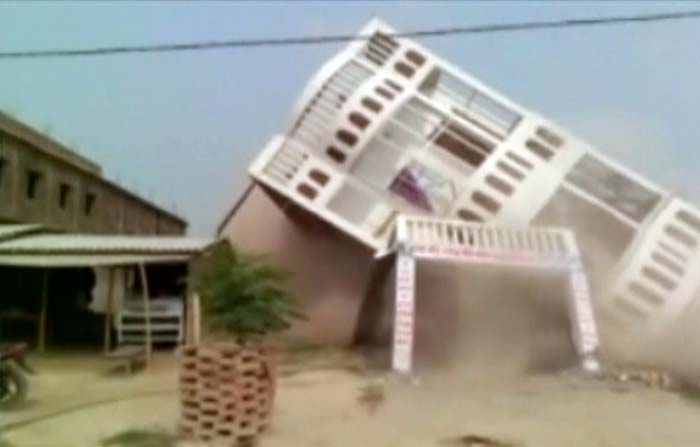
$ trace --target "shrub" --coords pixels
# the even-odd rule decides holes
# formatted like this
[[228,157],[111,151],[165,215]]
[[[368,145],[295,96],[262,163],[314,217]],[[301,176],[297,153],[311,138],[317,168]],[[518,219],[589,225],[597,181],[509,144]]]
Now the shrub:
[[290,327],[293,320],[304,318],[297,305],[286,289],[289,276],[287,272],[272,265],[262,258],[243,253],[233,247],[225,240],[211,246],[199,257],[192,262],[190,268],[190,288],[200,296],[203,321],[208,332],[213,335],[235,335],[238,339],[243,341],[247,339],[285,330]]

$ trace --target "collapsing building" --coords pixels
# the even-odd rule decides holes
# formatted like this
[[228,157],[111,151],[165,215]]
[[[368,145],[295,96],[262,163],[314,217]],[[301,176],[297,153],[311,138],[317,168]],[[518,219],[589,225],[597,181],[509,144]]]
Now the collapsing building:
[[[394,38],[395,30],[375,19],[360,32],[370,39],[354,42],[324,65],[308,84],[295,107],[289,129],[269,142],[250,167],[253,183],[219,227],[220,234],[251,250],[269,254],[297,273],[297,293],[307,301],[312,324],[300,330],[315,340],[347,342],[357,335],[358,315],[389,275],[381,257],[397,246],[397,221],[417,216],[431,223],[465,221],[478,232],[478,228],[524,229],[519,233],[493,233],[491,247],[500,247],[514,255],[528,249],[537,251],[535,239],[526,229],[557,227],[573,231],[592,287],[593,305],[603,341],[602,349],[615,356],[631,350],[625,339],[641,345],[646,338],[661,335],[693,302],[700,286],[700,212],[686,202],[614,162],[551,121],[515,103],[413,41]],[[470,285],[459,288],[460,299],[469,300]],[[459,235],[456,245],[476,244]]]

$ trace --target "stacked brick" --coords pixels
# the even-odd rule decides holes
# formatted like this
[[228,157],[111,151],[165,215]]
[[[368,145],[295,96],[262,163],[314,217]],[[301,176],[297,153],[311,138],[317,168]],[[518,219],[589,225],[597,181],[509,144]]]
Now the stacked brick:
[[183,437],[205,442],[214,446],[238,447],[253,444],[269,422],[274,396],[274,374],[271,368],[270,354],[264,347],[257,345],[243,345],[231,343],[206,346],[192,346],[184,348],[180,377],[181,418],[180,427]]

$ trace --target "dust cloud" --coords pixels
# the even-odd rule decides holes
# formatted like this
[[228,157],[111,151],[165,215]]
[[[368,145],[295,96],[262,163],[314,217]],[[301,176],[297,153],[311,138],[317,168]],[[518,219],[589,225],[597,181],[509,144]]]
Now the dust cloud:
[[[573,343],[569,313],[568,277],[564,274],[535,269],[510,269],[502,267],[468,266],[431,261],[420,261],[417,268],[415,348],[416,367],[420,370],[465,378],[476,377],[498,380],[536,373],[554,373],[578,367],[579,360]],[[610,308],[593,296],[601,338],[601,354],[604,366],[610,369],[636,369],[655,370],[686,379],[697,380],[700,375],[700,326],[696,324],[700,315],[699,309],[689,309],[677,318],[672,326],[663,331],[652,332],[645,326],[628,326],[623,331],[613,319],[605,318]]]
[[484,377],[498,379],[536,372],[555,371],[576,365],[577,359],[571,336],[568,312],[568,278],[564,275],[533,269],[509,269],[504,267],[460,266],[434,262],[420,262],[418,266],[416,302],[416,367],[429,370],[435,368],[464,377]]

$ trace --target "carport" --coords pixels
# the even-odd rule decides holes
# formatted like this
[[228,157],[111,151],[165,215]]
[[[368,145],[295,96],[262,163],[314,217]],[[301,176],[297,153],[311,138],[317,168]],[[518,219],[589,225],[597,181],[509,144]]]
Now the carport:
[[105,352],[110,347],[110,327],[112,315],[111,303],[113,291],[113,277],[115,268],[130,266],[138,268],[142,289],[143,307],[145,315],[145,339],[146,365],[150,363],[152,347],[152,333],[149,300],[149,282],[145,266],[155,264],[167,264],[187,262],[189,258],[200,252],[211,242],[210,240],[184,237],[60,234],[42,232],[35,226],[6,225],[0,234],[5,236],[0,239],[0,266],[17,267],[44,268],[40,310],[36,317],[37,325],[37,349],[42,353],[46,346],[46,331],[47,305],[50,293],[49,272],[69,268],[86,268],[105,267],[109,269],[109,284],[107,294],[107,311],[105,315]]

